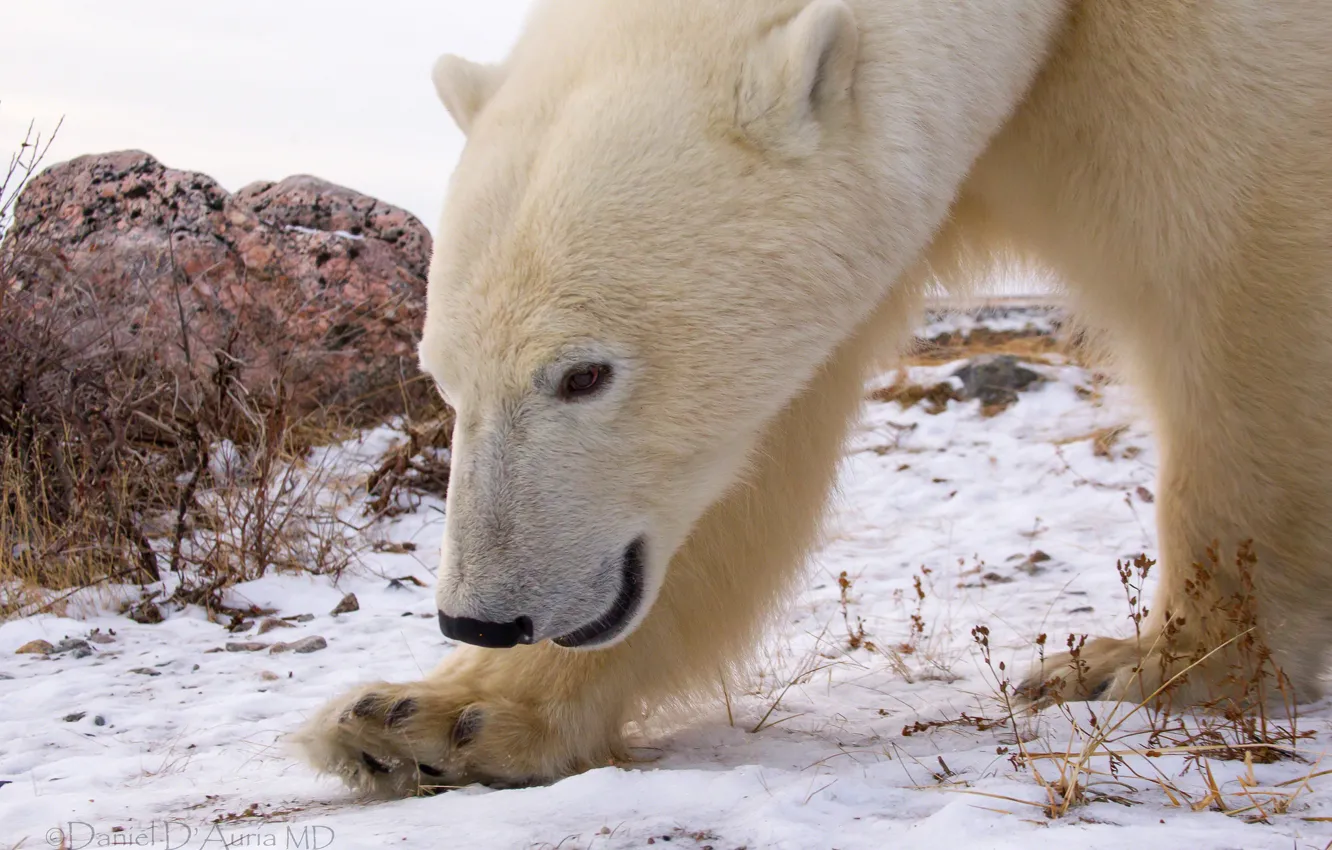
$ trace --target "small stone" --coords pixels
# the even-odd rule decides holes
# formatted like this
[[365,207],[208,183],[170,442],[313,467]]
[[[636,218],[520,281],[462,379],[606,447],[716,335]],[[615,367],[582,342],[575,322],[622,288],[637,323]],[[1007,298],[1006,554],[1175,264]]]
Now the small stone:
[[310,636],[299,641],[293,644],[294,651],[301,653],[309,653],[321,650],[327,647],[327,640],[321,636]]
[[260,621],[258,627],[256,634],[262,635],[269,631],[279,628],[294,628],[293,624],[277,618],[269,617]]
[[294,622],[299,623],[309,622],[314,619],[314,615],[307,613],[284,619],[289,619]]
[[150,600],[146,600],[134,606],[127,612],[127,616],[134,621],[143,624],[156,624],[163,621],[164,617],[159,607]]
[[358,611],[359,609],[359,603],[357,598],[354,593],[348,593],[343,598],[331,612],[331,614],[336,615]]
[[1019,360],[1013,355],[985,355],[974,359],[953,373],[953,377],[960,379],[963,385],[960,396],[964,400],[978,399],[986,406],[1005,407],[1015,402],[1019,392],[1043,379],[1038,373],[1021,365]]
[[68,652],[76,658],[84,657],[92,653],[92,649],[88,642],[80,639],[66,638],[57,643],[53,650],[54,654],[62,654]]
[[271,655],[290,651],[300,653],[309,653],[321,650],[327,647],[327,641],[322,636],[310,636],[291,643],[278,642],[269,649]]
[[1040,565],[1040,561],[1033,560],[1029,558],[1016,566],[1017,570],[1031,576],[1038,575],[1045,572],[1045,568]]
[[257,641],[244,641],[240,642],[229,642],[224,645],[227,652],[253,652],[262,650],[268,648],[269,644]]
[[104,717],[100,715],[95,715],[93,721],[94,725],[99,726],[106,726],[106,721]]
[[129,672],[153,677],[162,675],[160,671],[151,668],[143,667],[138,667],[130,670]]
[[23,645],[16,650],[16,654],[34,654],[49,655],[55,651],[54,646],[47,641],[38,639],[28,642]]
[[1069,614],[1088,614],[1094,612],[1094,607],[1090,606],[1083,606],[1069,610]]
[[110,634],[103,633],[95,629],[88,637],[88,640],[94,643],[101,644],[109,644],[115,642],[115,637]]
[[74,713],[68,714],[61,719],[65,722],[76,722],[82,719],[86,716],[86,712],[78,712]]

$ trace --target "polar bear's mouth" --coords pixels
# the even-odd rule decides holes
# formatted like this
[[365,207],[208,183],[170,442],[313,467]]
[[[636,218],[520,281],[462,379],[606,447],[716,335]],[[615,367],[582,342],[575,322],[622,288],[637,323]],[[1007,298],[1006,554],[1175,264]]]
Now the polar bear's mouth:
[[555,644],[568,648],[585,647],[604,643],[617,635],[637,612],[643,599],[644,583],[644,540],[640,537],[628,546],[623,555],[620,568],[620,588],[614,601],[608,611],[596,620],[568,634],[552,639]]

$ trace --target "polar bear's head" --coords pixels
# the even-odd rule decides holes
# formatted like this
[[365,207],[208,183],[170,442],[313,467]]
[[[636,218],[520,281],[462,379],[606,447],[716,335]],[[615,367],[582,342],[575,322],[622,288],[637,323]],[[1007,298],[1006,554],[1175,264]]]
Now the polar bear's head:
[[540,8],[504,66],[483,66],[446,56],[434,68],[437,93],[469,139],[451,184],[432,265],[421,362],[457,411],[446,532],[437,595],[443,630],[458,639],[497,647],[549,639],[566,646],[605,646],[631,632],[650,609],[676,551],[707,508],[741,480],[763,427],[789,402],[892,282],[882,278],[886,217],[858,150],[865,143],[856,97],[858,38],[856,22],[841,0],[816,0],[752,22],[726,19],[726,5],[572,0]]

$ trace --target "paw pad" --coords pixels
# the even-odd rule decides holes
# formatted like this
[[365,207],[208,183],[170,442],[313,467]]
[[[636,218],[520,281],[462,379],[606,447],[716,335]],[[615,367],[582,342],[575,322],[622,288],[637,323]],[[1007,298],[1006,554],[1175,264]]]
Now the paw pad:
[[405,698],[395,702],[387,713],[385,719],[386,725],[391,727],[399,725],[413,715],[417,710],[418,706],[416,700],[412,698]]
[[369,719],[376,713],[381,700],[379,697],[373,694],[369,694],[360,698],[350,709],[350,716],[359,719]]
[[372,774],[388,774],[391,769],[367,753],[361,752],[361,761]]
[[480,731],[484,723],[484,715],[481,709],[474,707],[470,707],[463,710],[454,725],[451,736],[454,747],[460,748],[471,742]]

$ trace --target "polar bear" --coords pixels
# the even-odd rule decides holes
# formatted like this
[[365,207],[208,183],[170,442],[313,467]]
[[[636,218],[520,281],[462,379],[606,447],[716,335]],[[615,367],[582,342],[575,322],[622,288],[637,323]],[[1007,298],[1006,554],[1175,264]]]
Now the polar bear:
[[[816,542],[844,440],[861,404],[866,374],[905,343],[931,281],[957,290],[1013,257],[1057,272],[1083,321],[1105,339],[1151,408],[1162,447],[1158,507],[1163,577],[1141,639],[1088,642],[1075,677],[1062,657],[1035,672],[1026,693],[1064,699],[1132,697],[1191,671],[1173,683],[1176,704],[1235,688],[1236,628],[1208,615],[1246,583],[1228,556],[1206,568],[1208,548],[1252,541],[1259,633],[1296,696],[1313,697],[1332,637],[1332,244],[1332,14],[1316,0],[1096,0],[544,0],[505,63],[488,67],[445,56],[433,71],[439,97],[469,140],[450,187],[433,262],[420,360],[457,412],[449,508],[436,597],[443,633],[465,644],[424,682],[367,685],[327,705],[297,736],[312,764],[372,793],[410,793],[422,784],[539,782],[617,759],[625,720],[709,693],[721,670],[743,658]],[[1200,592],[1196,564],[1212,572]]]

